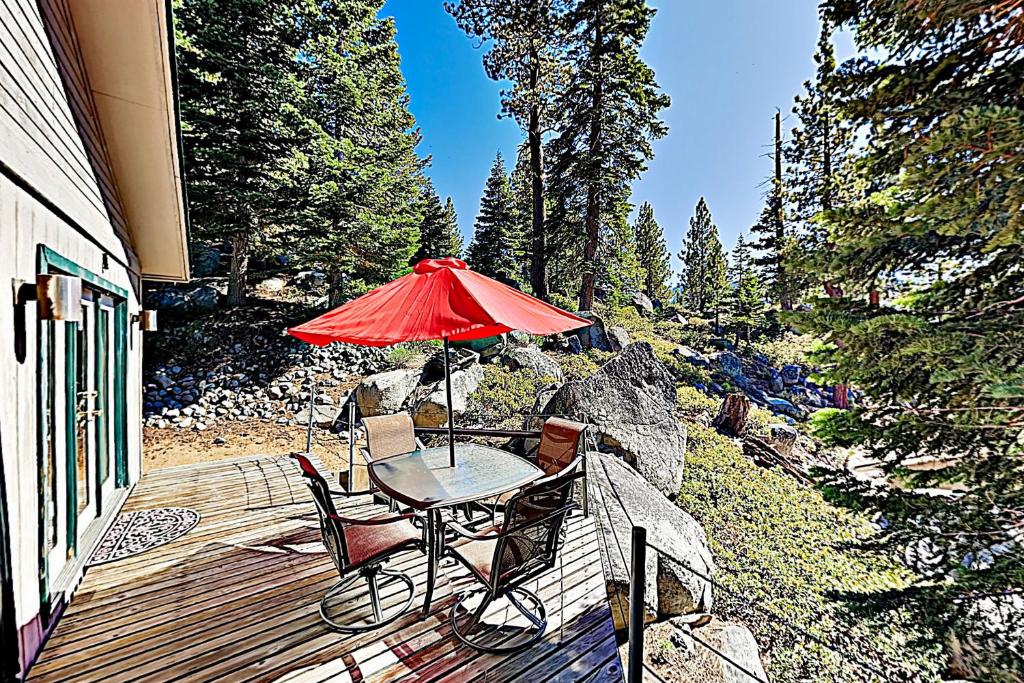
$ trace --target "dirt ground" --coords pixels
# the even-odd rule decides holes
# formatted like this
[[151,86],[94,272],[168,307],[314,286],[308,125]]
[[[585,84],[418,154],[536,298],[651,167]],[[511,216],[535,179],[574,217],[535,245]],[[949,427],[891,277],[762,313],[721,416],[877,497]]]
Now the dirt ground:
[[[295,451],[306,451],[306,427],[301,425],[292,426],[256,421],[215,423],[202,432],[186,430],[143,427],[143,472],[166,467],[256,455],[280,455]],[[340,441],[337,435],[323,429],[314,428],[313,451],[330,471],[339,471],[347,467],[348,441]]]

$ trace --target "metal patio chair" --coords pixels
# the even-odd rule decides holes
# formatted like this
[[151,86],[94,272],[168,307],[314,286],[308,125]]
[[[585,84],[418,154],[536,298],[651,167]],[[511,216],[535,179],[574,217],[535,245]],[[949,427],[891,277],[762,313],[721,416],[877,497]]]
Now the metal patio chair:
[[[580,453],[580,444],[589,425],[559,417],[550,417],[545,422],[542,428],[540,440],[533,461],[548,476],[555,475],[576,461]],[[495,499],[491,507],[491,521],[494,523],[498,509],[505,507],[517,491],[511,491],[503,494]],[[584,486],[583,493],[585,510],[586,508],[586,490]],[[580,467],[585,472],[585,461]]]
[[[360,449],[366,463],[382,460],[411,452],[423,448],[423,444],[415,436],[413,420],[408,413],[400,412],[399,413],[366,417],[361,420],[365,430],[367,445]],[[397,509],[397,502],[388,498],[389,507],[393,511]],[[379,497],[386,498],[383,494],[377,493]]]
[[[452,608],[451,621],[453,631],[461,641],[478,650],[490,653],[506,653],[518,651],[538,641],[544,634],[547,624],[544,604],[537,595],[524,587],[526,583],[554,567],[560,545],[560,536],[566,516],[574,508],[573,491],[576,482],[582,478],[581,461],[577,459],[559,472],[525,487],[516,493],[508,502],[504,519],[501,524],[475,533],[450,521],[447,526],[461,538],[445,546],[444,552],[461,562],[484,587],[464,594]],[[489,644],[485,642],[489,628],[483,621],[488,606],[504,597],[530,624],[532,632],[525,641],[514,644]],[[481,595],[481,603],[460,621],[459,610],[473,595]],[[506,636],[498,630],[499,640]]]
[[[343,633],[359,633],[369,631],[394,621],[409,609],[415,595],[415,585],[409,574],[385,568],[386,562],[399,553],[414,548],[423,550],[423,533],[410,522],[416,516],[412,513],[381,515],[368,519],[356,519],[338,515],[333,500],[333,496],[354,497],[374,494],[374,490],[353,493],[328,489],[328,484],[306,456],[294,452],[291,457],[296,460],[313,497],[318,514],[322,539],[339,573],[339,581],[330,588],[321,600],[319,608],[321,619],[332,628]],[[327,613],[327,604],[330,599],[347,589],[360,577],[367,581],[373,619],[363,625],[341,623],[330,618]],[[404,584],[409,596],[397,611],[385,613],[380,600],[381,576]]]

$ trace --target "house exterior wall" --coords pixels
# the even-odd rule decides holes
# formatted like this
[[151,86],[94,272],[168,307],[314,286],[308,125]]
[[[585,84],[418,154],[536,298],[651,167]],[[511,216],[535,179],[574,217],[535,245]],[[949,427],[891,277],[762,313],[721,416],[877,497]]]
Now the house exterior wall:
[[[10,299],[0,309],[0,450],[7,493],[16,617],[23,666],[32,660],[53,620],[46,612],[59,612],[80,578],[84,561],[141,471],[141,335],[130,317],[140,311],[140,286],[136,255],[127,235],[117,189],[105,157],[105,144],[96,121],[85,74],[75,54],[73,34],[63,22],[63,0],[0,0],[0,286]],[[127,485],[104,502],[103,514],[79,533],[85,538],[75,557],[50,568],[48,609],[44,608],[41,551],[40,415],[42,410],[40,354],[45,353],[34,301],[25,302],[25,359],[16,357],[14,286],[20,280],[31,283],[46,266],[41,259],[45,248],[124,295],[128,320],[125,364]],[[61,407],[50,418],[61,435],[66,425],[66,414]],[[58,407],[67,405],[63,381],[54,382]]]

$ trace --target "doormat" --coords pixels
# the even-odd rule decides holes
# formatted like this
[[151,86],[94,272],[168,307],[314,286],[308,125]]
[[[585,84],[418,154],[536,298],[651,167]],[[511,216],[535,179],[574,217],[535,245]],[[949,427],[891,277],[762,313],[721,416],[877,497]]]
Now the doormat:
[[200,519],[199,513],[193,510],[184,508],[159,508],[125,513],[119,515],[95,550],[88,564],[92,566],[111,562],[137,555],[175,540],[183,536],[196,526]]

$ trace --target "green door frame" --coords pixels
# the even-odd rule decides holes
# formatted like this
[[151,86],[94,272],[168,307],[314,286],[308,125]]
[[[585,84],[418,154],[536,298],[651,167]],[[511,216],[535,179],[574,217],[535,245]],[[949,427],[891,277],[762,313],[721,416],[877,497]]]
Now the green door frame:
[[[115,358],[114,383],[115,487],[122,488],[128,485],[127,457],[126,386],[128,319],[128,290],[88,270],[44,245],[38,246],[37,271],[42,274],[58,271],[74,276],[116,297],[113,319],[114,349]],[[70,485],[65,487],[67,496],[67,547],[77,552],[77,490],[75,485],[77,456],[75,428],[77,410],[75,365],[77,357],[76,340],[77,323],[65,323],[65,382],[66,422],[65,439],[67,452],[66,473]],[[50,609],[49,574],[43,535],[46,521],[42,516],[47,513],[40,505],[40,581],[41,613],[48,622]],[[41,486],[46,446],[43,442],[46,432],[47,406],[45,400],[40,400],[38,411],[39,420],[38,477]],[[49,360],[46,345],[39,344],[38,377],[47,372]],[[37,339],[41,339],[43,322],[37,320]]]

